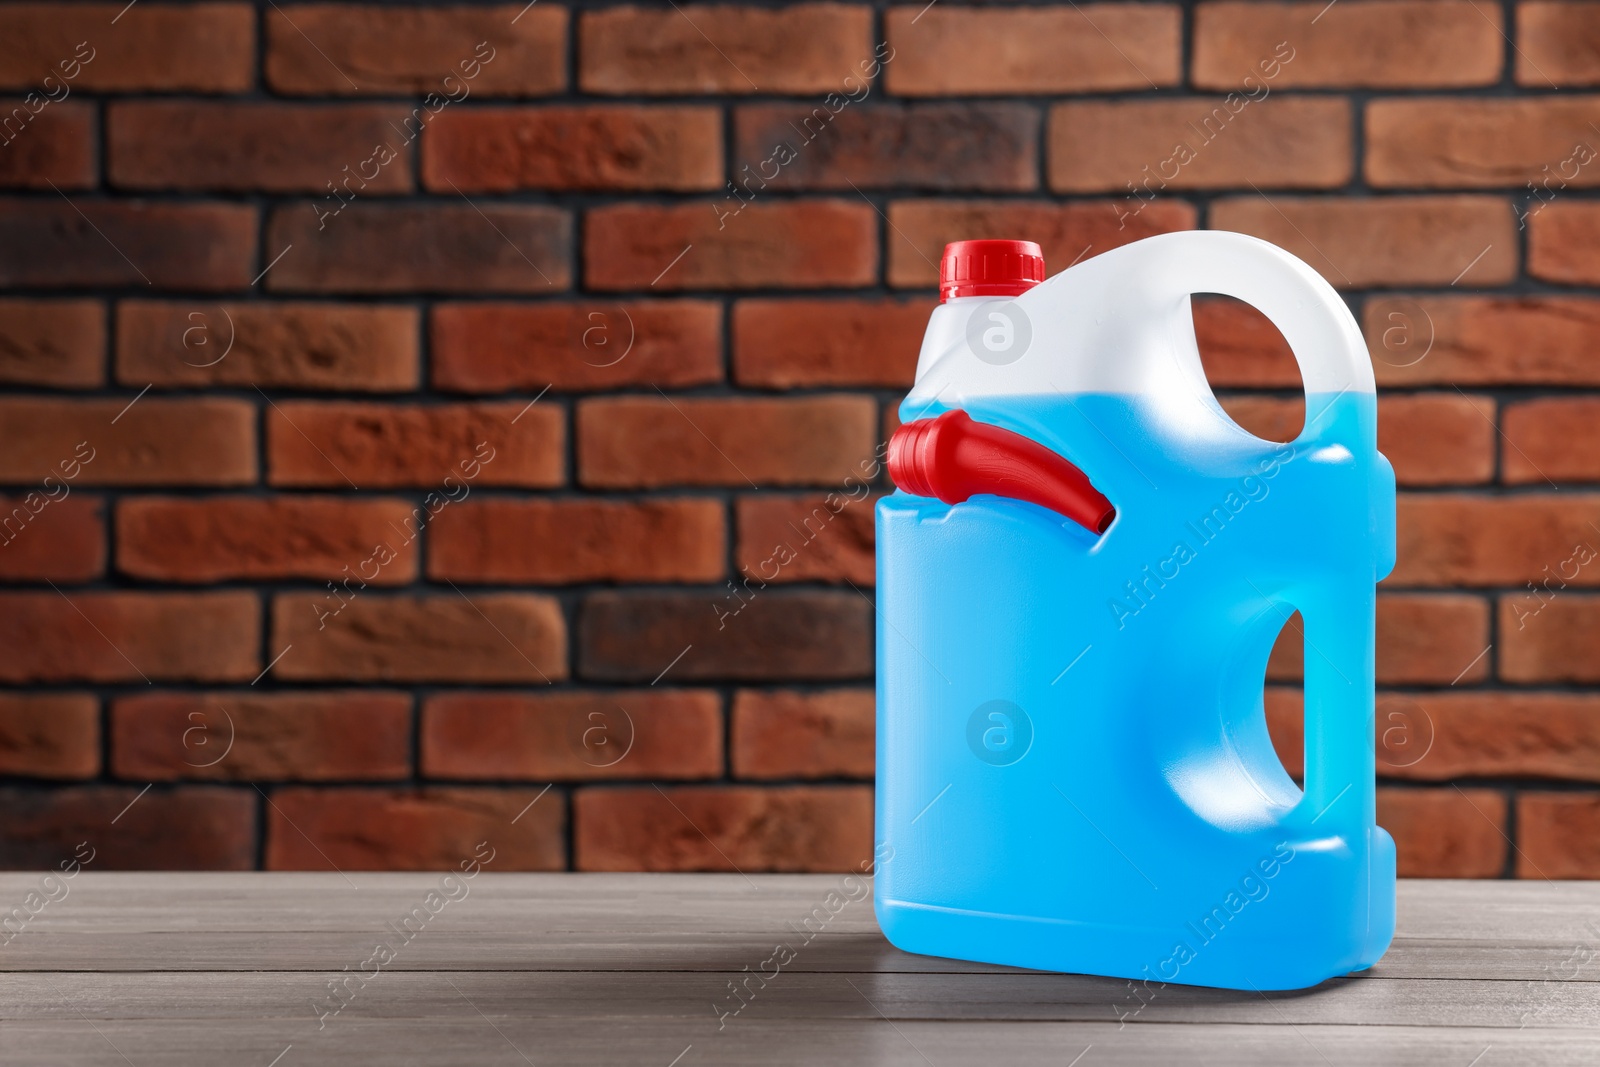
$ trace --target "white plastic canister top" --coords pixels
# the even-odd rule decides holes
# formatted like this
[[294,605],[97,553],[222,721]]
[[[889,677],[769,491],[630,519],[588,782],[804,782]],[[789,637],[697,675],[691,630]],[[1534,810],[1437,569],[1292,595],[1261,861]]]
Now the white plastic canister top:
[[1084,261],[1015,297],[959,296],[937,307],[925,336],[908,405],[960,407],[971,398],[1090,393],[1211,396],[1195,340],[1190,307],[1191,293],[1218,293],[1254,305],[1280,330],[1295,354],[1308,395],[1376,392],[1369,356],[1359,326],[1336,291],[1303,261],[1267,241],[1227,231],[1192,231],[1153,236]]

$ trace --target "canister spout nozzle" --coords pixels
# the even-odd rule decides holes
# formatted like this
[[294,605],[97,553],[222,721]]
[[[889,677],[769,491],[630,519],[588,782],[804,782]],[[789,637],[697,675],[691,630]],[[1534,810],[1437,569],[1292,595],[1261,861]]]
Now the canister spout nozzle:
[[1103,534],[1117,514],[1113,506],[1074,464],[1037,442],[1015,432],[974,420],[962,410],[950,410],[934,419],[919,420],[901,426],[890,439],[887,464],[897,486],[915,495],[934,497],[948,504],[960,503],[979,493],[1022,500],[1056,511],[1094,533]]

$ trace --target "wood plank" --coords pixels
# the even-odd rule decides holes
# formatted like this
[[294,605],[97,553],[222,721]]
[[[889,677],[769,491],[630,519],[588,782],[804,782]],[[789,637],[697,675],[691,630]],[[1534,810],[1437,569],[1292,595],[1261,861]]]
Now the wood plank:
[[[290,918],[303,929],[343,929],[413,907],[443,877],[434,873],[351,873],[349,882],[336,873],[180,873],[88,872],[67,883],[69,897],[45,909],[45,919],[91,924],[100,929],[165,929],[178,919],[184,929],[261,929],[264,920],[277,927]],[[510,916],[539,927],[553,914],[569,926],[592,920],[608,929],[655,929],[668,914],[681,929],[768,929],[809,916],[829,893],[845,886],[842,875],[667,875],[487,872],[466,884],[467,897],[494,922]],[[1397,923],[1403,936],[1564,942],[1576,928],[1600,932],[1600,884],[1593,881],[1407,881],[1400,883]],[[40,884],[40,875],[0,872],[0,913],[9,909]],[[872,920],[869,908],[851,918],[863,927]],[[865,877],[853,885],[870,886]]]
[[[538,875],[485,873],[470,883],[466,897],[445,907],[394,963],[397,970],[628,970],[725,971],[760,963],[779,939],[792,942],[807,930],[804,921],[841,882],[839,876],[729,875]],[[385,929],[419,904],[440,876],[425,874],[359,874],[355,891],[336,874],[154,874],[87,872],[71,882],[67,897],[45,907],[0,953],[0,971],[79,970],[331,970],[364,959]],[[1401,936],[1370,975],[1388,978],[1474,977],[1534,981],[1600,981],[1600,883],[1402,882],[1400,889]],[[1008,968],[908,955],[890,947],[878,933],[869,902],[859,899],[829,918],[792,966],[796,971],[1006,973]],[[0,901],[20,901],[39,876],[0,875]]]
[[[247,930],[281,926],[290,918],[301,930],[346,929],[407,910],[439,884],[441,874],[353,872],[348,882],[337,873],[295,872],[159,873],[86,871],[68,884],[69,896],[43,912],[41,920],[92,924],[99,929],[169,929],[176,921],[186,930]],[[490,923],[513,917],[535,928],[547,925],[544,916],[559,916],[562,929],[594,922],[598,930],[657,929],[668,914],[681,930],[765,930],[803,920],[831,892],[846,884],[841,875],[605,874],[519,874],[486,872],[467,884],[468,896]],[[1600,933],[1600,882],[1403,880],[1399,887],[1399,926],[1405,937],[1563,941],[1580,932]],[[0,913],[7,910],[40,884],[39,874],[0,873]],[[854,923],[853,931],[872,928],[869,906],[838,921]]]
[[215,1067],[221,1063],[265,1067],[282,1054],[278,1067],[320,1064],[451,1065],[455,1067],[506,1067],[525,1063],[569,1067],[720,1067],[836,1065],[840,1067],[994,1067],[998,1064],[1049,1067],[1282,1067],[1290,1063],[1334,1067],[1492,1067],[1503,1062],[1526,1067],[1594,1067],[1596,1047],[1593,1031],[1405,1028],[1381,1026],[1130,1026],[1119,1031],[1115,1024],[1055,1023],[783,1021],[757,1027],[731,1027],[719,1034],[682,1020],[536,1020],[480,1015],[458,997],[459,1013],[453,1020],[351,1020],[310,1036],[288,1032],[274,1019],[182,1028],[164,1021],[71,1022],[7,1023],[0,1044],[0,1067],[144,1067]]
[[[1083,976],[1017,972],[1005,974],[837,974],[780,972],[764,985],[753,979],[736,996],[729,984],[749,977],[738,973],[582,972],[563,974],[384,972],[351,980],[348,972],[76,974],[0,976],[0,1020],[74,1019],[79,1011],[93,1020],[181,1019],[193,1022],[271,1018],[307,1025],[326,1015],[341,1023],[362,1018],[446,1019],[458,1014],[452,989],[488,1014],[526,1019],[678,1019],[702,1021],[714,1029],[799,1019],[1052,1021],[1148,1024],[1375,1025],[1441,1027],[1593,1029],[1600,1048],[1600,984],[1568,982],[1548,985],[1471,979],[1443,980],[1343,979],[1309,993],[1258,993],[1176,986],[1131,989],[1123,982]],[[334,981],[349,981],[337,999],[330,991]]]
[[[131,972],[247,970],[274,971],[331,970],[367,958],[380,934],[375,923],[373,930],[332,935],[291,932],[203,934],[54,935],[30,931],[0,949],[0,972],[82,971]],[[772,938],[755,935],[693,936],[666,933],[636,940],[567,938],[558,943],[540,941],[508,928],[471,933],[430,931],[412,943],[391,969],[405,971],[499,970],[512,972],[641,971],[731,971],[763,961],[773,950]],[[1600,939],[1584,943],[1416,942],[1399,939],[1380,963],[1362,976],[1398,979],[1446,979],[1464,975],[1504,981],[1543,982],[1600,982]],[[874,934],[824,935],[809,944],[790,969],[802,972],[890,973],[1012,973],[1011,968],[904,954]]]
[[[1011,1064],[1272,1064],[1595,1064],[1600,1054],[1600,887],[1589,883],[1403,882],[1397,944],[1374,970],[1299,993],[1263,995],[1172,986],[1140,992],[1117,980],[1017,970],[900,954],[879,935],[862,883],[829,876],[483,874],[402,944],[391,926],[421,904],[439,874],[134,874],[88,871],[0,948],[0,1067],[12,1064],[170,1065],[350,1062],[487,1064],[906,1064],[912,1067]],[[399,956],[332,1013],[327,984],[368,959],[380,938],[400,946]],[[766,960],[779,940],[797,946],[797,958],[742,1005],[728,988]],[[39,875],[0,875],[0,915],[39,883]],[[830,915],[820,902],[844,886],[855,899]]]

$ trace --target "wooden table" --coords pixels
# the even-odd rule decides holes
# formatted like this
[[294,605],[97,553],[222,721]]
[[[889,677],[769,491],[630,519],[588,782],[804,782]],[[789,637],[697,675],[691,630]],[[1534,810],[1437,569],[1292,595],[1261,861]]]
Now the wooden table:
[[[1400,887],[1400,935],[1375,970],[1303,993],[1273,995],[1168,987],[1141,1008],[1123,981],[967,964],[900,954],[878,934],[869,905],[838,876],[492,874],[448,884],[429,874],[146,874],[82,872],[0,943],[0,1064],[298,1066],[310,1063],[509,1065],[897,1064],[912,1067],[1030,1063],[1085,1067],[1109,1064],[1336,1065],[1428,1064],[1455,1067],[1600,1063],[1600,883],[1408,882]],[[0,874],[0,916],[40,888],[39,875]],[[777,968],[746,1002],[730,994],[731,978]],[[805,924],[832,892],[841,892],[837,914]],[[794,950],[786,965],[767,963],[780,942]],[[333,978],[345,980],[346,994],[329,997]]]

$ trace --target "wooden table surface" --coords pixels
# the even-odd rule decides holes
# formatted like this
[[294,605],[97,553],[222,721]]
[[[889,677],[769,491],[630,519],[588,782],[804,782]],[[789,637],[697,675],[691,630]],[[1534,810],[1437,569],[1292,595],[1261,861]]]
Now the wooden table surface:
[[[442,884],[440,874],[152,874],[87,872],[44,887],[38,874],[0,874],[0,918],[15,907],[28,917],[0,930],[0,1064],[298,1066],[310,1063],[509,1065],[897,1064],[912,1067],[1031,1063],[1085,1067],[1109,1064],[1342,1065],[1422,1064],[1473,1067],[1538,1064],[1600,1065],[1600,883],[1407,882],[1400,885],[1399,935],[1374,970],[1302,993],[1265,995],[1168,986],[1144,1005],[1121,980],[1022,971],[905,955],[883,941],[858,884],[837,876],[493,874]],[[728,983],[747,972],[774,971],[746,1002],[734,998]]]

